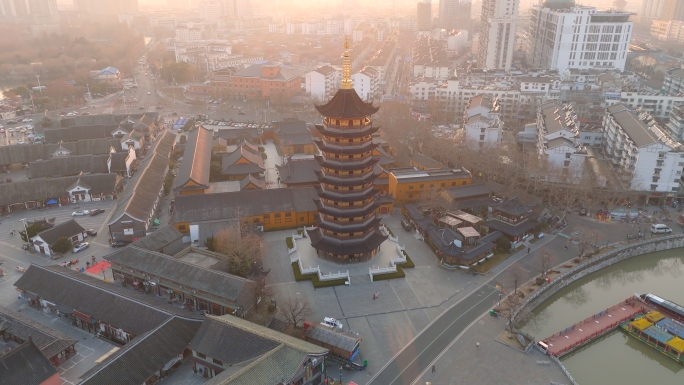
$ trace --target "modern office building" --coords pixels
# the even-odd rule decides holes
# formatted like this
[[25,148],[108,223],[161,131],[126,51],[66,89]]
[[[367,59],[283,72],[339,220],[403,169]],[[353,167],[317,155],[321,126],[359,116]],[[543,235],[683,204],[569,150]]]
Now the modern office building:
[[508,70],[511,68],[515,44],[517,25],[517,19],[519,8],[519,0],[483,0],[479,37],[479,51],[477,57],[478,67],[486,69],[503,69]]
[[624,70],[633,27],[629,12],[601,11],[594,7],[582,6],[575,6],[573,1],[559,0],[532,5],[528,35],[530,40],[528,44],[527,60],[532,68],[553,69],[563,73],[567,68],[588,69],[615,69]]

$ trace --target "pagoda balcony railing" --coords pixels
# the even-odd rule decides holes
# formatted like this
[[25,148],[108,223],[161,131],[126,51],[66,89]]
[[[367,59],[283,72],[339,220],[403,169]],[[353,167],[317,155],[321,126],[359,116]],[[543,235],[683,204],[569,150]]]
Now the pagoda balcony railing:
[[342,147],[346,148],[353,147],[357,147],[365,145],[373,141],[370,137],[369,139],[368,139],[364,141],[348,142],[349,141],[343,142],[329,141],[323,138],[323,142],[327,145],[325,146],[336,147]]
[[341,214],[350,211],[362,210],[366,209],[375,203],[372,200],[369,204],[362,206],[358,205],[350,206],[339,206],[329,205],[324,203],[323,206],[326,208],[331,209],[340,213]]
[[365,225],[370,223],[374,219],[375,215],[370,215],[367,219],[363,220],[345,221],[331,219],[325,216],[323,216],[323,220],[326,222],[332,223],[338,225]]
[[323,121],[324,125],[328,128],[336,129],[342,131],[347,130],[351,128],[356,129],[361,128],[365,128],[372,125],[372,123],[369,119],[365,119],[363,120],[365,121],[358,125],[344,125],[334,124],[331,119],[325,118]]
[[324,233],[327,237],[335,239],[342,241],[347,240],[355,240],[371,238],[369,237],[372,236],[373,232],[370,232],[370,233],[366,235],[349,236],[343,237],[345,236],[336,235],[338,236],[327,234],[329,233]]
[[326,177],[340,179],[346,180],[353,179],[362,179],[372,172],[372,170],[367,171],[361,174],[331,174],[324,172],[321,173]]
[[368,188],[356,190],[347,190],[349,189],[341,190],[336,190],[328,188],[323,187],[323,190],[327,193],[338,196],[341,198],[349,197],[347,196],[352,195],[360,195],[367,192],[367,190],[372,189],[374,189],[372,185],[368,187]]
[[365,161],[369,158],[372,157],[372,154],[367,155],[362,158],[338,158],[323,156],[324,161],[327,162],[344,164],[355,163],[361,163]]

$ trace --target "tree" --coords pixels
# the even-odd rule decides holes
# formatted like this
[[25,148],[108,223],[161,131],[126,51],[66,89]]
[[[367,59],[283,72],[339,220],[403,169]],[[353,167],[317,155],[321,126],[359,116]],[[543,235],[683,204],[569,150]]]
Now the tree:
[[448,203],[442,196],[442,190],[433,187],[425,190],[420,193],[419,199],[424,208],[428,208],[433,215],[440,216],[444,215],[447,211]]
[[61,237],[56,240],[56,241],[51,247],[51,249],[55,252],[60,253],[64,253],[70,250],[73,246],[71,240],[65,237]]
[[296,327],[313,313],[313,312],[307,299],[302,296],[291,296],[282,301],[281,302],[281,310],[283,311],[283,315],[288,323],[293,325]]
[[510,250],[511,248],[511,243],[509,239],[504,236],[500,238],[496,241],[497,247],[501,252],[506,252]]
[[262,278],[257,281],[253,288],[253,294],[252,298],[255,311],[257,311],[261,301],[261,299],[270,299],[274,294],[273,288],[271,286],[267,286],[264,279]]
[[551,263],[552,259],[547,249],[542,249],[535,259],[536,264],[537,268],[541,275],[541,279],[544,279],[551,267]]
[[179,139],[179,143],[181,144],[185,144],[187,141],[187,136],[185,135],[181,135]]
[[208,250],[214,252],[216,251],[216,245],[215,247],[216,239],[214,236],[210,236],[212,237],[207,237],[204,242],[205,248],[206,246]]
[[228,258],[228,271],[233,274],[245,277],[251,270],[256,260],[261,257],[262,247],[262,242],[261,238],[250,230],[249,225],[244,217],[243,210],[239,208],[235,210],[234,218],[237,220],[235,224],[218,232],[215,236],[214,246],[216,252],[226,255]]
[[507,269],[506,276],[507,281],[509,281],[513,287],[513,294],[516,295],[519,285],[524,278],[524,269],[520,263],[516,263]]
[[529,317],[529,312],[525,306],[524,308],[524,301],[519,295],[511,294],[506,297],[499,305],[498,312],[507,322],[508,338],[513,338],[513,333],[515,332],[516,326],[522,322],[525,319]]
[[572,235],[572,239],[577,245],[579,252],[579,257],[582,257],[585,253],[585,252],[591,248],[596,248],[597,238],[598,237],[596,233],[585,227],[580,227],[575,230]]
[[39,231],[43,230],[39,228],[34,224],[31,225],[26,227],[26,229],[28,232],[28,239],[26,236],[26,231],[19,231],[21,238],[24,242],[29,242],[29,239],[35,237]]

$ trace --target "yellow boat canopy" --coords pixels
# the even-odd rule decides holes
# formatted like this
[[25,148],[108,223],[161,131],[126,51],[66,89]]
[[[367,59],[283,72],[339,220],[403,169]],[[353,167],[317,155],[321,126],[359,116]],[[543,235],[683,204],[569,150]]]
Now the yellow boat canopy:
[[684,340],[678,337],[676,337],[666,343],[667,346],[671,347],[671,348],[679,353],[684,353]]
[[653,325],[653,324],[646,319],[644,318],[640,318],[636,320],[631,322],[630,325],[631,325],[635,328],[642,331],[647,328]]
[[659,312],[657,311],[651,311],[645,315],[645,318],[649,320],[650,322],[655,323],[665,318],[666,317]]

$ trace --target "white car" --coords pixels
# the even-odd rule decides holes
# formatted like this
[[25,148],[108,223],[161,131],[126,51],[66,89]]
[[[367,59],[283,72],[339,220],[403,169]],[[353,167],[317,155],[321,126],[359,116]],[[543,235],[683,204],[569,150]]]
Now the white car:
[[151,95],[151,92],[148,91],[147,94],[150,95]]
[[22,140],[17,140],[16,144],[17,143],[19,145],[25,144],[26,143]]
[[73,211],[72,216],[83,216],[88,215],[90,214],[89,210],[78,210],[74,212]]
[[26,118],[21,121],[25,123],[29,122],[32,122],[32,119],[30,118]]
[[88,108],[88,106],[83,106],[85,107],[80,108],[80,110],[87,110]]
[[73,250],[73,253],[77,253],[89,247],[89,243],[87,242],[83,242],[74,246]]
[[73,117],[74,115],[74,114],[70,112],[71,113],[67,113],[66,116],[69,117]]
[[343,329],[343,325],[337,320],[333,318],[328,317],[324,317],[324,321],[320,323],[321,325],[332,328],[337,328],[341,330]]

